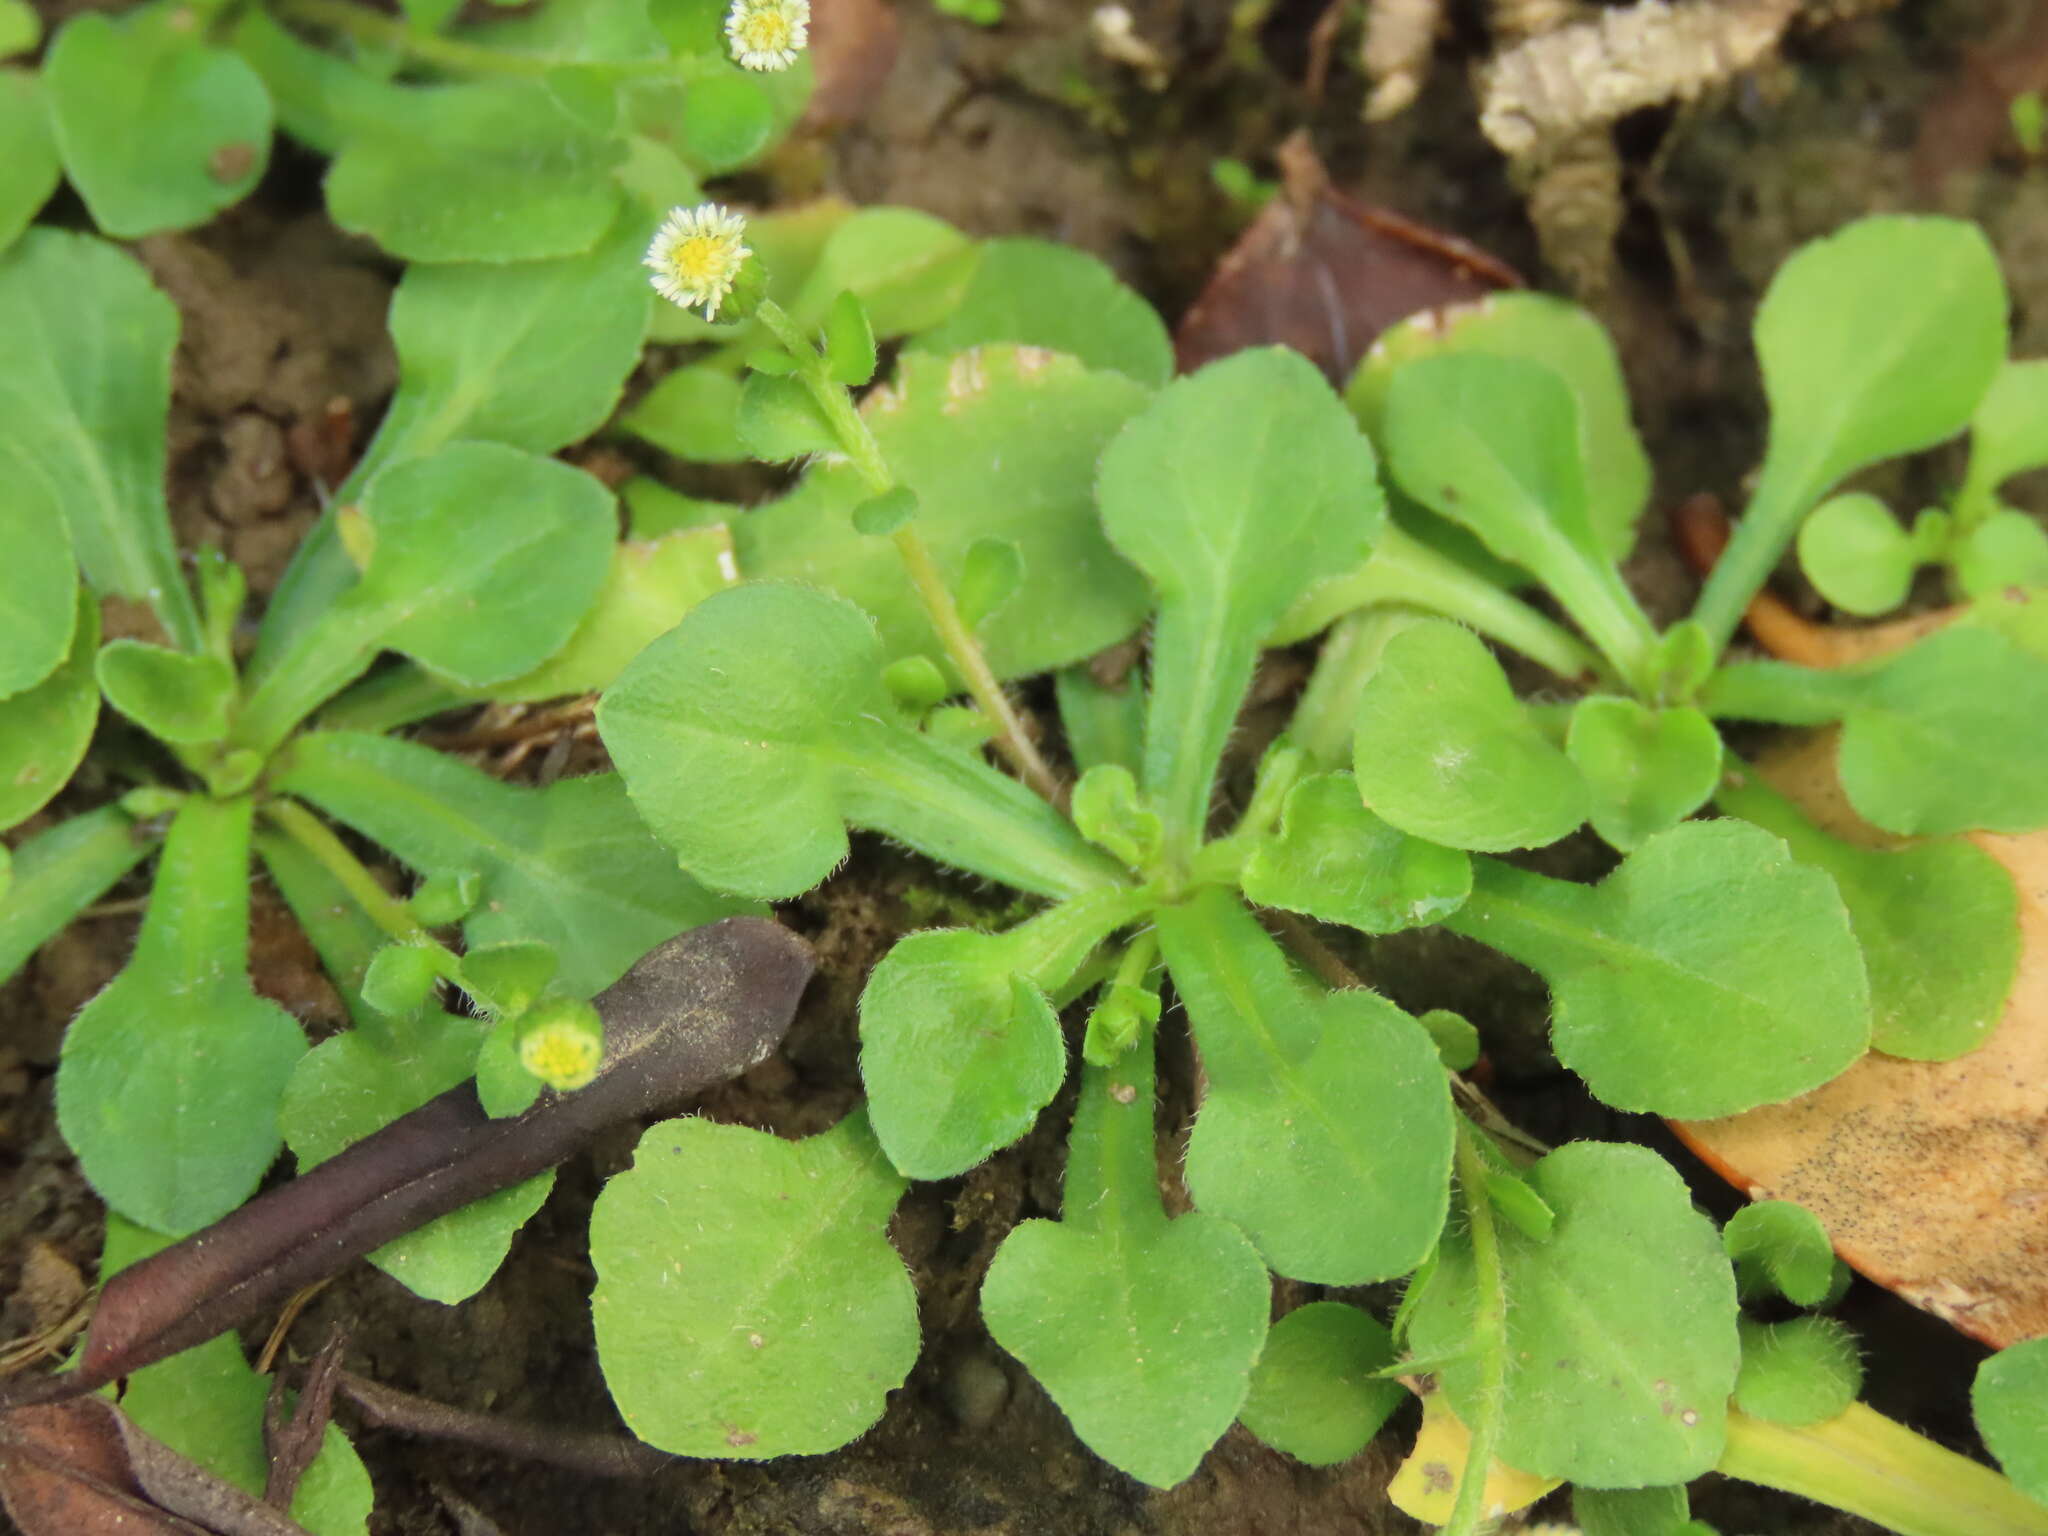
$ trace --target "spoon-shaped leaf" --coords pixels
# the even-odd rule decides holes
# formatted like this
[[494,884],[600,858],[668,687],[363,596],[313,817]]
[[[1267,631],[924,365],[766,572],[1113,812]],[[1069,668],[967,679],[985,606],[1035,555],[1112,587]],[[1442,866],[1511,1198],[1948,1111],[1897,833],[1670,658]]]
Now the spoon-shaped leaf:
[[600,1362],[621,1416],[639,1439],[680,1455],[750,1459],[822,1452],[847,1443],[880,1417],[887,1394],[906,1377],[920,1345],[915,1292],[885,1230],[904,1188],[857,1111],[825,1134],[790,1143],[767,1133],[693,1118],[662,1121],[641,1136],[632,1168],[607,1183],[591,1214],[591,1256],[599,1275],[591,1302]]
[[1977,226],[1954,219],[1889,215],[1862,219],[1798,251],[1779,268],[1757,313],[1754,338],[1772,415],[1765,461],[1743,521],[1706,585],[1694,614],[1717,650],[1728,642],[1744,608],[1794,536],[1802,517],[1836,482],[1859,467],[1938,444],[1966,426],[2002,363],[2006,348],[2007,296],[1995,255]]
[[1122,881],[1116,866],[1045,802],[981,761],[936,743],[901,721],[882,681],[883,653],[872,621],[851,603],[812,588],[765,581],[714,594],[641,654],[599,703],[599,726],[641,814],[693,874],[715,887],[760,897],[793,896],[822,880],[847,855],[847,824],[879,830],[948,863],[1031,892],[1060,897]]
[[1446,1219],[1453,1128],[1448,1087],[1433,1040],[1416,1021],[1377,995],[1361,989],[1313,997],[1291,971],[1283,954],[1234,897],[1213,888],[1178,906],[1159,910],[1160,946],[1191,1023],[1207,1078],[1207,1090],[1191,1134],[1185,1175],[1198,1207],[1237,1223],[1280,1274],[1327,1284],[1359,1284],[1404,1274],[1424,1259]]
[[1255,903],[1289,909],[1379,935],[1439,922],[1463,901],[1471,886],[1470,859],[1464,852],[1407,835],[1364,807],[1353,775],[1333,772],[1304,779],[1289,792],[1278,837],[1256,845],[1241,875],[1244,892]]
[[[1532,1239],[1508,1224],[1498,1230],[1507,1295],[1506,1390],[1500,1458],[1529,1472],[1603,1487],[1687,1482],[1713,1466],[1722,1450],[1727,1403],[1738,1372],[1734,1275],[1710,1220],[1695,1211],[1684,1183],[1666,1162],[1643,1148],[1582,1141],[1553,1152],[1528,1171],[1529,1182],[1558,1217],[1547,1239]],[[1476,1300],[1472,1246],[1461,1228],[1449,1230],[1410,1320],[1409,1346],[1422,1357],[1450,1356],[1438,1378],[1460,1416],[1476,1418],[1485,1371],[1464,1352]]]
[[1360,1308],[1335,1301],[1315,1301],[1294,1309],[1273,1325],[1262,1352],[1242,1414],[1243,1423],[1264,1442],[1310,1465],[1336,1465],[1359,1453],[1408,1395],[1400,1383],[1374,1374],[1396,1360],[1391,1337],[1385,1325]]
[[1300,354],[1278,348],[1243,351],[1168,385],[1110,444],[1101,461],[1097,490],[1102,520],[1112,542],[1149,577],[1158,595],[1143,779],[1164,821],[1169,864],[1188,859],[1206,827],[1214,774],[1262,645],[1289,606],[1318,579],[1355,566],[1369,549],[1385,514],[1372,449],[1326,382]]
[[1618,1108],[1689,1118],[1713,1118],[1795,1097],[1829,1080],[1853,1062],[1870,1044],[1870,1004],[1863,959],[1840,896],[1826,872],[1795,862],[1784,842],[1743,821],[1689,822],[1648,839],[1599,886],[1580,886],[1486,859],[1475,861],[1473,894],[1446,924],[1542,972],[1552,991],[1554,1050],[1601,1099]]
[[1025,1134],[1066,1076],[1066,1045],[1048,994],[1064,986],[1103,937],[1145,911],[1147,898],[1125,888],[1077,896],[1003,934],[933,929],[901,938],[870,974],[860,1004],[861,1072],[877,1137],[897,1169],[910,1178],[943,1179],[964,1171]]
[[[38,227],[0,259],[0,333],[10,340],[0,351],[0,480],[9,485],[9,499],[32,510],[37,528],[64,524],[87,580],[99,591],[150,603],[176,645],[195,650],[201,641],[197,613],[181,574],[163,494],[171,356],[178,338],[178,313],[133,259],[104,240]],[[23,558],[33,558],[41,539],[32,537]]]
[[90,593],[72,582],[68,599],[75,612],[65,659],[38,683],[0,701],[0,828],[14,825],[36,812],[63,788],[84,757],[99,716],[99,693],[92,666],[100,632],[99,610]]
[[59,1125],[97,1191],[109,1205],[142,1225],[177,1235],[193,1231],[239,1205],[253,1190],[279,1149],[278,1108],[286,1082],[307,1045],[299,1026],[283,1009],[255,995],[246,970],[251,803],[192,796],[183,803],[167,837],[143,927],[128,966],[75,1018],[65,1036],[57,1081]]
[[41,944],[68,925],[77,914],[99,897],[152,849],[153,840],[118,806],[107,806],[61,822],[29,838],[13,850],[10,877],[0,881],[0,981],[10,977]]
[[1384,820],[1414,836],[1451,847],[1493,851],[1540,846],[1564,837],[1585,821],[1590,807],[1586,786],[1569,759],[1538,729],[1513,693],[1499,663],[1476,634],[1448,621],[1432,619],[1413,624],[1392,636],[1359,694],[1354,755],[1355,776],[1366,805]]
[[1384,419],[1389,466],[1404,490],[1419,502],[1477,535],[1494,555],[1535,573],[1623,675],[1632,677],[1654,637],[1650,625],[1619,575],[1592,521],[1577,406],[1564,380],[1547,366],[1526,358],[1471,351],[1424,358],[1399,369],[1389,386]]
[[1159,1203],[1154,1135],[1154,1049],[1149,1028],[1113,1068],[1087,1067],[1071,1136],[1062,1220],[1021,1222],[1004,1240],[984,1281],[980,1305],[992,1337],[1039,1378],[1091,1449],[1130,1475],[1159,1488],[1188,1477],[1245,1403],[1254,1362],[1266,1340],[1271,1281],[1255,1249],[1231,1223],[1200,1210],[1169,1221]]

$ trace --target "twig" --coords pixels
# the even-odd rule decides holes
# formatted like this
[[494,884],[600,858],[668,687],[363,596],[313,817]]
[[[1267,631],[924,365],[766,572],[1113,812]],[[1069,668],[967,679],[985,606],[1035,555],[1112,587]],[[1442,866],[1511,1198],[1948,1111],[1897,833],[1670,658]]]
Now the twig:
[[360,1408],[370,1425],[425,1437],[465,1443],[519,1461],[536,1461],[590,1475],[613,1477],[645,1477],[683,1460],[624,1435],[537,1426],[442,1404],[344,1372],[338,1373],[337,1389]]

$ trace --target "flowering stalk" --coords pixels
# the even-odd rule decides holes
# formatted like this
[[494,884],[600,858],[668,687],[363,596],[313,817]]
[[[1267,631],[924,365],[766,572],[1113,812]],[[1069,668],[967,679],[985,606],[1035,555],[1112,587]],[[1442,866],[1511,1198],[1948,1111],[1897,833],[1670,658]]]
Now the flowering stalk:
[[[1064,802],[1063,788],[1028,736],[970,627],[964,622],[927,543],[911,520],[896,528],[890,536],[939,639],[978,707],[999,727],[994,744],[1017,773],[1035,791],[1056,806]],[[823,360],[790,316],[772,300],[763,299],[754,314],[798,364],[797,373],[873,496],[895,489],[898,483],[866,422],[854,407],[846,388],[830,377]]]

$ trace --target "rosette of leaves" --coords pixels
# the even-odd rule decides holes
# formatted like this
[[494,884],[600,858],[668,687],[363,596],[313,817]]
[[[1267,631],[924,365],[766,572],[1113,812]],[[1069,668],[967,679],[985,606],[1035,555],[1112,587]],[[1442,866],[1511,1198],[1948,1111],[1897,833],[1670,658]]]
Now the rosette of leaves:
[[[654,1148],[612,1187],[654,1226],[611,1241],[677,1258],[682,1273],[837,1271],[825,1249],[858,1244],[867,1292],[746,1294],[722,1323],[702,1318],[708,1296],[600,1243],[598,1314],[639,1319],[600,1353],[637,1432],[682,1454],[761,1455],[820,1448],[816,1369],[843,1372],[831,1439],[866,1428],[911,1357],[900,1331],[848,1362],[842,1320],[902,1289],[879,1244],[893,1191],[967,1171],[1029,1130],[1073,1068],[1061,1009],[1090,996],[1062,1217],[1013,1231],[986,1278],[983,1315],[1102,1456],[1160,1486],[1186,1476],[1234,1416],[1312,1460],[1368,1438],[1388,1408],[1372,1372],[1431,1372],[1472,1437],[1472,1454],[1593,1490],[1671,1490],[1726,1458],[1743,1349],[1732,1262],[1672,1171],[1638,1148],[1575,1145],[1527,1167],[1457,1113],[1444,1057],[1469,1063],[1468,1031],[1419,1021],[1367,989],[1314,983],[1254,915],[1264,907],[1375,935],[1436,923],[1524,961],[1552,990],[1557,1055],[1609,1104],[1675,1116],[1717,1116],[1798,1096],[1879,1047],[1933,1057],[1969,1049],[2011,984],[2010,883],[1950,832],[2048,822],[2048,667],[2021,642],[1980,623],[1855,676],[1783,675],[1720,657],[1736,615],[1812,507],[1860,465],[1934,444],[1970,422],[2001,363],[2004,292],[1980,236],[1961,224],[1870,220],[1793,258],[1758,317],[1773,433],[1751,512],[1695,617],[1659,632],[1618,570],[1648,485],[1611,348],[1587,320],[1546,300],[1502,297],[1379,351],[1349,397],[1373,436],[1300,357],[1253,350],[1132,397],[1093,477],[1101,552],[1047,569],[999,519],[1039,493],[1036,458],[924,452],[906,413],[963,410],[1079,363],[984,343],[928,365],[914,348],[849,428],[820,381],[865,382],[874,354],[843,367],[846,327],[827,316],[822,353],[783,353],[741,390],[742,439],[768,458],[826,452],[784,509],[869,575],[821,562],[714,595],[646,650],[602,699],[599,724],[638,809],[699,880],[760,900],[796,896],[833,872],[863,829],[1045,903],[1016,927],[911,933],[875,967],[859,1010],[866,1110],[820,1159],[858,1147],[865,1178],[761,1253],[752,1223],[662,1216],[636,1191],[665,1164]],[[995,613],[1045,634],[1139,585],[1149,662],[1120,687],[1065,669],[1056,694],[1077,782],[1049,801],[981,758],[1000,718],[947,700],[954,658],[903,600],[886,542],[918,527],[996,655]],[[1727,768],[1720,718],[1842,721],[1848,792],[1880,825],[1938,837],[1891,854],[1854,857]],[[1261,650],[1339,619],[1292,720],[1239,799],[1218,773]],[[1183,1170],[1194,1211],[1170,1220],[1157,1201],[1151,1058],[1165,981],[1184,1010],[1202,1072]],[[1385,1342],[1365,1317],[1268,1326],[1268,1273],[1328,1286],[1417,1276]],[[750,1340],[671,1388],[639,1344],[654,1312],[712,1337]],[[1596,884],[1536,873],[1514,857],[1591,826],[1619,858]],[[1553,668],[1570,704],[1524,702],[1484,638]],[[1928,753],[1964,721],[2012,762],[1973,776]],[[1754,1334],[1752,1352],[1820,1370],[1843,1354],[1829,1339]],[[1905,892],[1934,890],[1973,919],[1927,931],[1904,919]],[[1459,1485],[1451,1524],[1469,1533],[1483,1516],[1479,1478]],[[1867,347],[1858,316],[1887,315],[1887,345]],[[748,1164],[790,1165],[786,1145],[764,1140]],[[1538,585],[1569,627],[1516,595]]]
[[[637,357],[649,300],[630,271],[592,287],[545,262],[502,269],[481,295],[440,269],[416,268],[401,285],[394,316],[405,377],[388,426],[351,490],[332,590],[266,614],[249,655],[236,645],[244,594],[241,572],[211,551],[199,555],[196,592],[173,544],[162,488],[176,313],[129,256],[93,237],[33,229],[0,259],[0,312],[12,337],[66,334],[64,346],[13,346],[0,364],[0,462],[15,493],[1,613],[8,672],[0,702],[0,826],[20,824],[62,792],[103,720],[133,729],[108,771],[135,786],[117,802],[49,823],[15,846],[0,900],[0,974],[6,974],[144,860],[156,856],[142,932],[127,966],[68,1030],[56,1082],[61,1126],[100,1196],[139,1228],[177,1237],[211,1222],[250,1195],[282,1145],[315,1162],[476,1072],[490,1034],[547,994],[591,996],[654,943],[741,906],[690,881],[647,834],[611,774],[522,789],[416,744],[359,731],[311,730],[311,717],[388,655],[460,698],[526,698],[599,686],[641,642],[724,581],[730,546],[721,529],[621,544],[614,500],[597,481],[549,456],[602,421]],[[328,961],[356,1028],[311,1049],[300,1022],[252,990],[247,961],[252,857],[258,855]],[[535,1188],[430,1228],[380,1259],[423,1294],[454,1301],[481,1286],[541,1193]],[[545,346],[554,358],[546,403],[529,404],[517,370],[500,371],[495,326]],[[409,901],[385,893],[336,830],[309,807],[398,857],[421,881]],[[146,608],[159,637],[100,642],[100,601],[119,597]],[[510,1095],[540,1089],[506,1052],[500,1086]],[[435,993],[460,986],[477,1009],[443,1011]]]
[[[737,170],[765,155],[793,124],[810,91],[808,56],[786,71],[757,75],[732,63],[721,30],[725,5],[707,0],[554,0],[512,16],[465,20],[451,0],[412,0],[395,15],[347,0],[285,0],[244,7],[159,0],[121,12],[74,15],[51,36],[39,70],[0,67],[0,120],[11,154],[0,180],[0,249],[13,242],[61,179],[70,181],[100,229],[120,239],[197,226],[248,195],[266,170],[275,128],[333,160],[323,186],[334,222],[410,262],[503,263],[591,256],[620,223],[650,227],[669,206],[701,201],[701,179]],[[32,13],[24,37],[3,39],[6,53],[25,52],[37,42]]]

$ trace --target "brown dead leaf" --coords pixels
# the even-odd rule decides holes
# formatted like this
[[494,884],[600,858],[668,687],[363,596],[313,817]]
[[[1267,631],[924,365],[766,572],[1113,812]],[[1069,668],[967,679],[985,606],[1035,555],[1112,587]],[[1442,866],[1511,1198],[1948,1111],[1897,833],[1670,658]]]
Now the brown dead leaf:
[[899,49],[900,25],[893,9],[885,0],[814,0],[809,48],[815,81],[799,126],[805,131],[824,132],[847,126],[865,116],[881,91],[895,63]]
[[1305,133],[1296,133],[1277,151],[1284,185],[1222,259],[1203,292],[1181,321],[1174,340],[1182,372],[1253,345],[1284,344],[1306,355],[1340,386],[1384,328],[1420,310],[1467,302],[1504,288],[1523,286],[1514,270],[1474,245],[1385,210],[1370,207],[1334,190]]
[[[1718,1120],[1673,1123],[1674,1130],[1714,1171],[1754,1199],[1790,1199],[1815,1213],[1845,1262],[1911,1302],[1996,1348],[2048,1332],[2048,1004],[2048,831],[2019,836],[1971,835],[2012,873],[2019,890],[2023,956],[2001,1023],[1980,1049],[1947,1063],[1908,1061],[1872,1053],[1829,1084],[1793,1102]],[[1834,781],[1832,740],[1818,733],[1758,765],[1767,778],[1819,824],[1840,836],[1874,846],[1887,840],[1854,817]]]
[[12,1409],[0,1416],[0,1503],[26,1536],[308,1536],[303,1527],[140,1431],[111,1401],[91,1397]]

